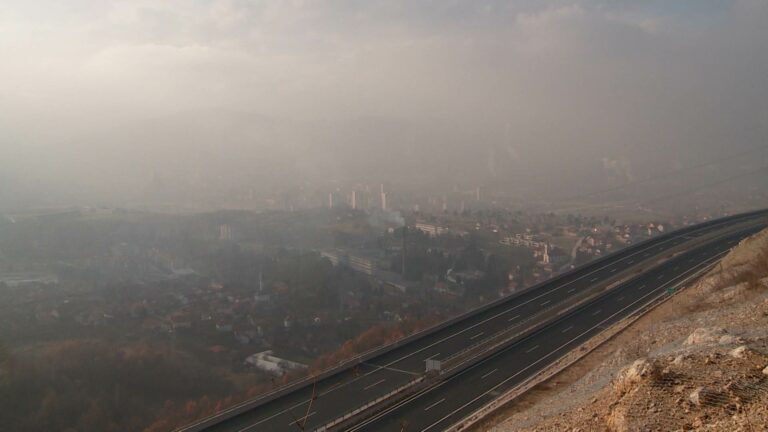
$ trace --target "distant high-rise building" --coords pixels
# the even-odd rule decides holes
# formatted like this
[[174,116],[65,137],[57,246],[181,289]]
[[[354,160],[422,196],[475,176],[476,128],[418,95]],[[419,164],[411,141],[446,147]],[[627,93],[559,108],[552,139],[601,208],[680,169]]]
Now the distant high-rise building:
[[334,193],[332,192],[330,192],[328,196],[328,206],[329,208],[333,208],[334,206]]
[[219,239],[222,240],[228,241],[232,239],[232,234],[231,227],[227,224],[223,224],[219,226]]
[[475,193],[476,202],[481,200],[481,188],[479,187],[477,187]]
[[369,206],[369,195],[363,190],[353,190],[350,195],[349,203],[352,208],[356,210],[366,210]]
[[380,206],[382,210],[387,210],[388,203],[387,202],[387,192],[385,188],[385,185],[382,183],[380,187]]

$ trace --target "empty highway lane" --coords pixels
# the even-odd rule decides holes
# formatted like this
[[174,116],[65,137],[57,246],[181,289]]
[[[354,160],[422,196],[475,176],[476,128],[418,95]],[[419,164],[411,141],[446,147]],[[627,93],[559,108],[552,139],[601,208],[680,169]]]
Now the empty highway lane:
[[[489,336],[504,330],[524,329],[531,326],[549,310],[555,311],[569,304],[569,300],[596,286],[632,270],[650,265],[669,252],[721,232],[737,223],[757,223],[765,218],[765,212],[755,212],[674,232],[618,252],[610,256],[577,269],[517,295],[497,302],[453,321],[404,344],[379,354],[368,360],[268,401],[254,404],[235,413],[227,412],[180,430],[185,432],[210,431],[244,432],[253,431],[294,431],[300,429],[311,430],[327,423],[371,400],[378,398],[407,383],[424,372],[426,359],[444,359]],[[482,373],[489,374],[484,380],[498,380],[502,374],[490,368]],[[429,411],[440,412],[442,405],[454,406],[447,395],[445,401],[435,405]],[[546,350],[544,345],[528,348],[534,356]]]

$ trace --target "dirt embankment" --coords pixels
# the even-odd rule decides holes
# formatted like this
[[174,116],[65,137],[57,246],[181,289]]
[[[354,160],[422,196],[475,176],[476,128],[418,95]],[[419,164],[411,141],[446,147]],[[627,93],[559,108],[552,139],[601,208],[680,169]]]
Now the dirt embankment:
[[670,431],[681,430],[732,431],[768,431],[768,291],[768,229],[742,242],[725,257],[720,265],[699,281],[639,320],[620,334],[580,361],[537,387],[476,428],[496,432],[519,431]]

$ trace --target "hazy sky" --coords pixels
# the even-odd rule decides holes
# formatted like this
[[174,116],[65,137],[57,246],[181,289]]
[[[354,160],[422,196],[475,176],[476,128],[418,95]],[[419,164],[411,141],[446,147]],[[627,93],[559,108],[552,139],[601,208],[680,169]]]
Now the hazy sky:
[[65,1],[6,0],[0,3],[0,150],[7,151],[33,145],[61,147],[94,130],[104,130],[139,120],[199,110],[243,111],[277,118],[330,119],[376,116],[419,122],[448,121],[472,133],[500,141],[511,157],[543,157],[555,151],[567,155],[589,150],[596,160],[638,159],[646,152],[671,151],[674,156],[697,147],[716,151],[765,142],[768,130],[768,2],[763,0],[613,1],[372,0],[150,1],[69,0]]

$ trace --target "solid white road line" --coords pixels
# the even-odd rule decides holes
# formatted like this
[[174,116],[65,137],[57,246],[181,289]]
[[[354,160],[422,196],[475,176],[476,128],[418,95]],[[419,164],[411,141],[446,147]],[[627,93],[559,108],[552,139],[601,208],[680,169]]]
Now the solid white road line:
[[567,332],[573,328],[573,325],[570,326],[565,329],[560,332],[563,333]]
[[[463,409],[489,393],[494,391],[499,387],[553,354],[593,329],[597,328],[618,314],[631,307],[654,293],[650,292],[639,299],[626,306],[607,318],[600,322],[600,324],[582,333],[560,347],[532,363],[524,369],[509,377],[489,390],[460,407],[456,410],[433,423],[421,431],[427,431],[443,421],[450,416]],[[414,400],[426,395],[448,383],[450,380],[455,379],[477,367],[485,362],[479,362],[455,376],[437,385],[423,393],[415,395],[403,401],[366,421],[362,424],[350,429],[350,431],[356,431],[387,414]],[[708,266],[713,262],[725,255],[726,252],[724,252],[703,263],[699,263],[693,268],[673,280],[676,280],[687,274]],[[678,286],[687,282],[692,276],[675,285]],[[661,294],[655,298],[661,297],[666,294]]]
[[[378,370],[383,369],[405,359],[413,356],[436,345],[494,319],[506,313],[523,306],[545,295],[563,288],[571,284],[605,268],[616,263],[611,263],[598,268],[561,286],[555,288],[534,298],[515,306],[467,328],[444,338],[404,356],[394,360],[378,369],[367,373],[344,384],[344,386],[335,386],[327,391],[318,396],[322,396],[352,383],[365,376],[378,372]],[[238,432],[250,431],[253,427],[270,420],[276,417],[308,403],[309,400],[298,403],[292,407],[267,417],[240,430]],[[618,260],[618,262],[641,253],[646,249],[640,249],[640,250]],[[236,408],[237,406],[224,411],[223,413]],[[702,266],[700,262],[696,267]],[[643,255],[649,256],[650,252]],[[665,240],[665,242],[670,241],[673,239]],[[643,289],[645,285],[639,288]],[[707,255],[706,251],[703,255]],[[724,255],[724,252],[719,255]]]
[[477,334],[471,337],[470,336],[470,340],[473,340],[480,336],[484,334],[484,332],[481,332]]
[[[384,369],[387,370],[401,373],[409,375],[413,375],[417,376],[422,374],[419,373],[408,371],[401,369],[389,367],[383,367],[375,364],[369,363],[363,363],[361,364],[366,365],[380,369]],[[335,384],[338,385],[342,383],[340,383]]]
[[[479,399],[494,391],[508,382],[537,364],[543,361],[571,343],[594,329],[599,327],[604,323],[608,321],[618,314],[629,308],[654,293],[651,292],[631,304],[626,306],[612,315],[604,319],[597,325],[583,332],[559,347],[538,359],[526,367],[504,380],[500,382],[490,389],[454,410],[449,414],[431,424],[420,432],[425,432],[431,429],[452,415],[463,410],[468,406],[474,403]],[[712,262],[716,261],[723,254],[706,263],[705,268]],[[448,382],[447,380],[431,389],[430,391],[439,387]],[[676,287],[686,282],[691,277],[689,277],[676,285]],[[698,267],[702,267],[702,265],[698,265],[693,270],[697,270]],[[657,298],[666,294],[661,293]],[[459,375],[452,378],[454,379]]]
[[537,345],[533,347],[527,350],[526,349],[526,353],[528,353],[532,352],[540,347],[538,346],[540,345]]
[[575,288],[571,288],[571,289],[566,292],[569,293],[576,291],[575,290]]
[[289,423],[288,422],[288,426],[293,426],[302,423],[304,419],[308,418],[317,413],[315,412],[311,412],[311,413],[306,416],[306,417],[301,419],[297,419]]
[[551,302],[551,300],[548,300],[543,302],[539,305],[542,306],[543,306]]
[[508,321],[512,321],[520,317],[520,315],[517,315],[513,317],[508,319]]

